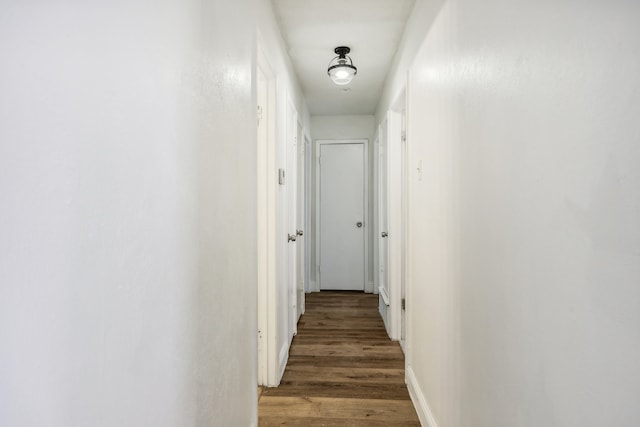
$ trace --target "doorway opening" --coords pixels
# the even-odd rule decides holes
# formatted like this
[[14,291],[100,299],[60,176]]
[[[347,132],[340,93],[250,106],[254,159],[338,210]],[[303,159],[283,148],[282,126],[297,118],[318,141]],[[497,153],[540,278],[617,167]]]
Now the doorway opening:
[[364,291],[368,268],[368,206],[368,140],[316,140],[317,165],[316,174],[316,202],[317,236],[316,240],[317,290],[343,290]]

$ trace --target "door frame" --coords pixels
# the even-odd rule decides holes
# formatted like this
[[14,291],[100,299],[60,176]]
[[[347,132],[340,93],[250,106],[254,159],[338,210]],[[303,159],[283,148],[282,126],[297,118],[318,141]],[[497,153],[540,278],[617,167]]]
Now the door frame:
[[[298,190],[298,175],[297,171],[298,159],[298,112],[290,94],[287,94],[285,127],[285,155],[286,159],[285,166],[285,174],[286,220],[286,233],[292,235],[296,240],[287,243],[286,250],[286,264],[287,296],[286,300],[288,316],[288,345],[290,346],[293,336],[297,335],[298,312],[297,303],[297,270],[298,266],[297,249],[297,222],[298,216],[297,212],[298,206],[297,196]],[[285,367],[281,367],[283,372]]]
[[[407,81],[400,90],[390,108],[389,117],[394,121],[393,126],[390,130],[396,143],[395,164],[397,173],[393,185],[396,189],[397,195],[395,202],[398,206],[394,211],[394,225],[400,235],[400,240],[395,242],[393,260],[396,267],[395,276],[398,284],[396,294],[398,305],[395,315],[397,339],[406,355],[407,349],[406,343],[407,311],[407,268],[408,216],[408,158],[407,117]],[[405,308],[402,310],[402,300],[405,300]]]
[[372,206],[373,210],[372,214],[373,240],[372,238],[373,254],[373,293],[379,295],[380,278],[379,257],[379,242],[378,238],[380,217],[379,212],[380,206],[379,193],[378,189],[379,185],[379,177],[380,169],[379,165],[380,147],[380,142],[381,126],[377,125],[373,141],[372,181],[373,185],[372,199],[373,197]]
[[346,139],[330,140],[324,139],[315,141],[315,151],[316,155],[315,164],[315,179],[316,183],[315,194],[316,207],[315,211],[316,225],[316,240],[315,244],[316,248],[315,255],[316,277],[315,287],[317,292],[321,290],[320,253],[321,230],[320,225],[320,213],[321,209],[320,202],[320,180],[321,176],[320,159],[321,145],[351,144],[363,144],[363,154],[364,168],[363,172],[364,198],[364,210],[363,214],[364,232],[364,267],[363,290],[367,289],[369,266],[369,235],[368,228],[374,224],[367,224],[370,218],[369,213],[369,164],[369,139]]
[[311,217],[312,185],[312,146],[311,139],[307,134],[303,132],[304,145],[305,149],[305,177],[304,200],[305,207],[304,218],[304,232],[306,233],[305,244],[305,252],[304,256],[305,262],[305,267],[304,271],[305,277],[305,293],[311,293],[311,256],[312,252],[311,239],[312,224]]
[[[404,247],[406,239],[405,230],[403,225],[404,217],[404,174],[402,166],[404,146],[402,142],[402,130],[401,113],[390,109],[386,114],[379,127],[379,146],[384,146],[384,158],[379,158],[379,163],[384,161],[385,175],[381,173],[382,163],[378,166],[378,216],[376,226],[379,255],[383,244],[381,239],[386,239],[384,246],[386,247],[385,258],[379,256],[376,268],[378,272],[378,284],[381,301],[381,311],[390,338],[397,341],[401,341],[402,313],[402,284],[405,276],[404,272],[405,268]],[[386,261],[385,277],[386,275],[385,287],[382,286],[382,277],[380,273],[380,266]],[[381,195],[383,188],[386,193],[386,205],[384,205]],[[386,220],[386,230],[382,223],[384,209]],[[389,237],[381,238],[381,232],[387,232]],[[379,147],[378,154],[383,151]]]
[[[389,250],[389,246],[388,239],[381,238],[381,233],[389,231],[389,207],[388,196],[389,164],[388,141],[389,135],[388,112],[378,126],[377,139],[377,146],[375,162],[377,167],[376,180],[376,197],[377,201],[376,210],[375,237],[377,252],[376,264],[377,280],[377,289],[380,296],[381,303],[381,307],[388,312],[391,309],[383,307],[390,307],[390,301]],[[391,338],[390,326],[386,324],[391,320],[385,320],[385,325]],[[381,254],[383,247],[387,247],[383,257]],[[381,269],[383,262],[385,273],[381,275]],[[384,319],[388,319],[388,313],[382,313]],[[386,191],[386,197],[382,197],[383,191]],[[381,157],[384,153],[384,159]],[[382,202],[386,201],[386,205]],[[386,225],[382,224],[386,221]]]
[[399,217],[397,218],[399,230],[401,234],[401,241],[397,248],[398,252],[398,278],[400,281],[398,295],[400,301],[405,300],[405,309],[400,308],[398,316],[398,339],[403,350],[406,355],[406,320],[407,262],[408,220],[407,216],[408,206],[407,202],[408,198],[408,151],[407,128],[407,101],[406,86],[401,89],[401,91],[392,105],[391,110],[397,114],[399,122],[398,125],[401,138],[400,142],[399,155],[400,181],[398,185],[400,192],[400,208]]
[[[405,77],[405,126],[406,134],[405,155],[406,159],[405,182],[405,210],[404,214],[405,226],[405,260],[404,264],[405,292],[406,303],[405,310],[405,343],[404,343],[406,382],[409,386],[408,388],[414,402],[412,382],[408,374],[413,372],[412,348],[413,342],[413,326],[411,321],[413,289],[412,275],[410,274],[413,262],[414,255],[411,250],[412,236],[411,223],[412,225],[412,217],[410,208],[411,204],[411,196],[414,185],[412,181],[414,175],[416,166],[421,168],[422,164],[421,160],[412,158],[412,143],[413,139],[411,124],[411,117],[412,93],[411,91],[412,71],[408,70]],[[423,171],[419,170],[418,175]]]
[[[296,283],[297,323],[305,310],[305,294],[307,286],[306,265],[306,258],[308,234],[307,227],[306,188],[306,179],[307,175],[306,166],[307,147],[303,124],[300,115],[298,115],[296,140],[297,154],[297,165],[296,169],[297,179],[297,200],[296,198],[297,210],[296,231],[301,230],[297,237],[296,246],[296,263],[297,261]],[[301,238],[302,244],[299,243]]]
[[391,326],[391,338],[400,341],[401,336],[401,316],[402,312],[401,305],[402,268],[403,263],[402,254],[402,246],[405,240],[402,231],[402,177],[401,154],[402,147],[401,136],[401,123],[400,114],[394,111],[389,111],[388,115],[387,160],[387,183],[388,187],[387,198],[388,207],[387,216],[389,237],[388,238],[388,276],[389,280],[388,287],[391,313],[389,317]]
[[[273,66],[261,47],[259,36],[256,52],[256,67],[260,68],[266,79],[267,91],[266,89],[267,101],[262,112],[262,119],[267,126],[265,142],[258,135],[257,164],[257,243],[258,275],[257,279],[258,293],[257,305],[258,321],[257,329],[258,353],[257,358],[258,362],[257,375],[258,385],[273,386],[278,385],[277,322],[277,248],[276,233],[278,229],[277,220],[277,198],[276,189],[277,185],[276,150],[276,77]],[[256,88],[258,83],[256,70]],[[258,101],[256,89],[256,106]]]

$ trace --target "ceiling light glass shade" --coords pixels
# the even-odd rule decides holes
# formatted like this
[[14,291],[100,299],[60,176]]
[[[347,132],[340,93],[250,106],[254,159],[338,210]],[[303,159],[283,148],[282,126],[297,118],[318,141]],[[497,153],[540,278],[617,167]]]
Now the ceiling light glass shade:
[[351,58],[347,55],[350,51],[350,47],[336,47],[334,51],[337,55],[330,63],[327,71],[333,82],[338,85],[345,85],[351,82],[353,78],[357,73],[357,69],[353,64]]

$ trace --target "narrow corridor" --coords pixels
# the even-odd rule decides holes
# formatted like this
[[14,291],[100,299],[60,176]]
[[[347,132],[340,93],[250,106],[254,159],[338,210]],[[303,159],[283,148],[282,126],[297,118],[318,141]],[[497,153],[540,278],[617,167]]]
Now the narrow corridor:
[[279,387],[264,389],[259,401],[259,426],[285,425],[316,426],[416,426],[420,425],[404,381],[404,356],[398,343],[389,340],[378,311],[378,296],[359,292],[325,292],[308,294],[306,302],[306,313],[302,316],[298,328],[298,335],[294,338],[287,367]]

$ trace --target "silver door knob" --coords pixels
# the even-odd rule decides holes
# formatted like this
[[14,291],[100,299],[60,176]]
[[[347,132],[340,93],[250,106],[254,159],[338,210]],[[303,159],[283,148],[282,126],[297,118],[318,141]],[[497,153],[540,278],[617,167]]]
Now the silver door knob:
[[388,233],[386,232],[382,232],[381,235],[381,237],[386,238],[384,237],[388,237]]
[[299,236],[303,236],[303,230],[297,230],[296,234]]
[[296,235],[292,235],[288,234],[288,242],[294,241],[295,243],[296,239]]
[[360,228],[363,226],[363,223],[361,222],[357,222],[356,225],[359,229]]

